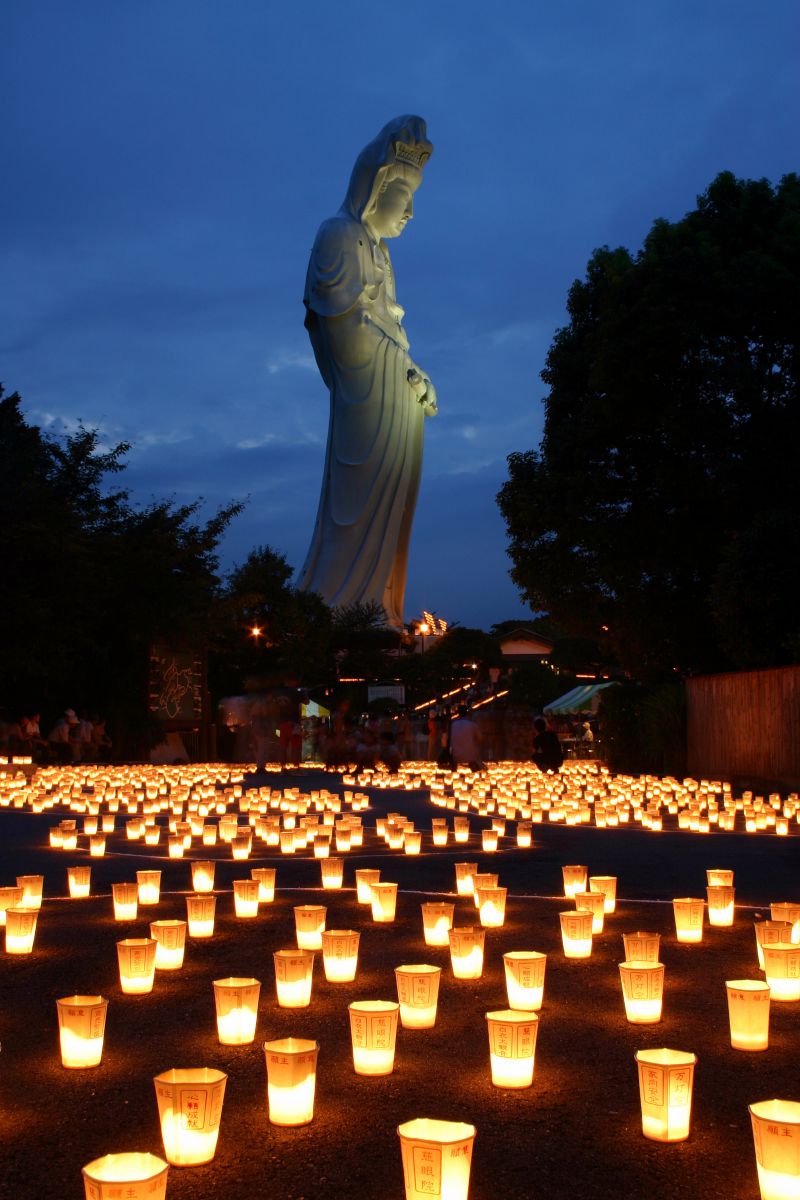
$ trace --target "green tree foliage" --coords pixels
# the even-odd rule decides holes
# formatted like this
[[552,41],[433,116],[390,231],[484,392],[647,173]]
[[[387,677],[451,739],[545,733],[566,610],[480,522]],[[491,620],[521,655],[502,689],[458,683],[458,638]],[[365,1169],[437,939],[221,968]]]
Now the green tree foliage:
[[3,396],[0,389],[0,617],[5,636],[0,668],[0,701],[10,715],[38,708],[49,719],[69,705],[100,711],[119,727],[135,732],[145,721],[149,648],[159,641],[200,647],[206,637],[218,579],[216,550],[220,537],[240,506],[232,503],[206,523],[196,521],[200,501],[185,506],[157,500],[145,507],[134,507],[126,490],[110,487],[109,480],[123,471],[127,443],[103,450],[97,432],[83,428],[60,441],[24,420],[19,394]]
[[542,448],[509,456],[509,478],[497,498],[509,532],[512,577],[533,609],[546,612],[574,636],[604,638],[624,666],[644,678],[686,672],[785,663],[800,649],[800,561],[795,549],[800,540],[798,364],[798,313],[800,309],[800,178],[789,174],[774,188],[766,181],[741,181],[723,172],[681,221],[657,220],[636,257],[623,248],[594,252],[584,280],[574,282],[568,297],[569,324],[556,333],[542,376],[549,389]]
[[291,586],[292,569],[285,557],[268,546],[260,546],[253,550],[242,564],[233,568],[223,582],[215,612],[215,626],[210,667],[212,691],[216,696],[240,693],[245,686],[265,687],[280,684],[292,677],[309,685],[326,682],[331,674],[330,650],[331,612],[316,593],[302,592]]

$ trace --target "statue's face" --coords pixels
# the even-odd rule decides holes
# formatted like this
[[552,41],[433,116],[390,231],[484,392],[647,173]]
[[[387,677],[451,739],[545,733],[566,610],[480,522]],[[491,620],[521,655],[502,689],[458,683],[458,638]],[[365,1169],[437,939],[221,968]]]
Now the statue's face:
[[367,219],[370,226],[379,237],[390,238],[399,236],[413,215],[413,196],[420,181],[399,176],[390,181],[385,190],[379,193],[375,207]]

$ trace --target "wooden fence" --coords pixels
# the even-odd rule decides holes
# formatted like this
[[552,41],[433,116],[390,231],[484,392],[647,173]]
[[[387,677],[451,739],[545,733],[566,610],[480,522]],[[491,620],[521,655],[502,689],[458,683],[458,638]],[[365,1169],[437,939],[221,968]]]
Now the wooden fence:
[[744,777],[781,782],[795,788],[800,786],[800,665],[782,668],[690,678],[686,682],[687,712],[687,765],[690,776],[726,779]]

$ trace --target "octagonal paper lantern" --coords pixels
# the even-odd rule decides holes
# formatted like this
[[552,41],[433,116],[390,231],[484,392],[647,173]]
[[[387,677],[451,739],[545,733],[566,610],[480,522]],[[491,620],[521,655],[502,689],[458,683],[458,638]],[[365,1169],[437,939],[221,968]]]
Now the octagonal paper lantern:
[[769,984],[762,981],[740,979],[725,982],[729,1015],[731,1043],[732,1048],[747,1051],[762,1051],[767,1049],[769,1040],[770,994]]
[[564,894],[567,898],[573,898],[577,895],[587,890],[587,881],[588,871],[586,866],[573,864],[562,866],[562,871]]
[[22,906],[22,900],[24,892],[24,888],[20,886],[12,887],[9,886],[5,887],[0,887],[0,927],[6,926],[6,913],[9,908],[17,908]]
[[786,1100],[769,1100],[749,1105],[755,1149],[757,1169],[761,1200],[800,1200],[800,1103]]
[[321,860],[321,881],[323,889],[328,890],[336,890],[341,889],[343,881],[343,859],[338,857],[329,857]]
[[208,893],[186,895],[188,935],[193,938],[209,938],[213,936],[215,925],[216,895]]
[[317,1042],[312,1040],[289,1037],[264,1043],[268,1085],[267,1090],[269,1121],[280,1126],[296,1126],[310,1123],[313,1119],[317,1063],[319,1046]]
[[259,981],[251,977],[228,977],[213,981],[218,1037],[219,1042],[224,1045],[243,1045],[252,1043],[254,1039],[261,985]]
[[592,915],[592,933],[598,935],[603,933],[605,912],[605,896],[599,892],[587,891],[577,896],[575,901],[576,907],[590,911]]
[[138,1200],[165,1200],[168,1170],[168,1164],[157,1156],[146,1152],[128,1152],[106,1155],[87,1164],[82,1170],[86,1200]]
[[428,902],[421,905],[423,924],[424,944],[432,946],[447,946],[449,942],[449,931],[452,927],[455,904],[443,902]]
[[158,904],[160,899],[161,870],[144,870],[136,872],[138,888],[138,903],[143,906]]
[[37,926],[38,910],[19,907],[6,909],[5,944],[6,953],[19,955],[32,953]]
[[503,955],[505,978],[509,1007],[514,1010],[527,1011],[539,1011],[542,1006],[547,955],[544,953],[533,951],[510,951]]
[[577,909],[572,912],[563,912],[559,914],[563,949],[565,958],[576,959],[587,958],[591,956],[592,948],[592,927],[593,915],[589,910]]
[[320,905],[302,905],[294,907],[294,912],[297,946],[302,949],[317,950],[322,948],[322,935],[325,929],[327,908]]
[[274,902],[276,881],[276,869],[272,868],[251,868],[251,877],[257,881],[259,886],[258,898],[260,903],[270,903]]
[[477,890],[478,909],[481,925],[487,928],[498,928],[504,926],[507,891],[506,887],[482,887]]
[[404,1028],[419,1029],[431,1028],[435,1025],[436,1019],[441,968],[437,966],[426,964],[400,966],[394,969],[400,1009],[399,1013],[401,1023]]
[[400,1125],[397,1130],[400,1140],[406,1200],[430,1200],[431,1195],[441,1200],[468,1200],[470,1171],[475,1131],[475,1126],[466,1123],[419,1118]]
[[456,880],[456,891],[459,896],[472,896],[474,888],[473,883],[473,878],[478,870],[478,864],[475,862],[460,862],[455,864]]
[[716,927],[728,927],[733,925],[734,917],[734,887],[727,885],[709,885],[707,889],[708,913],[709,925]]
[[762,948],[764,959],[764,970],[771,992],[771,998],[777,1001],[790,1002],[800,1000],[800,946],[790,943],[763,943]]
[[638,1068],[643,1135],[649,1139],[664,1142],[682,1141],[689,1137],[694,1069],[697,1060],[694,1053],[665,1049],[639,1050],[635,1056]]
[[349,1005],[350,1026],[354,1068],[356,1074],[370,1076],[388,1075],[393,1071],[399,1008],[399,1003],[379,1000],[355,1001]]
[[789,922],[771,921],[754,922],[756,940],[758,963],[760,969],[764,970],[763,943],[793,943],[793,927]]
[[701,898],[689,897],[673,899],[673,909],[677,942],[689,944],[696,944],[702,942],[705,902]]
[[633,960],[618,964],[619,968],[627,1022],[638,1024],[647,1024],[656,1023],[661,1020],[664,982],[664,965],[659,962]]
[[155,969],[160,970],[178,970],[183,966],[187,928],[187,922],[180,920],[158,920],[150,923],[150,936],[156,943]]
[[376,869],[365,869],[356,869],[355,876],[357,901],[359,904],[372,906],[372,886],[380,881],[380,871]]
[[182,1166],[201,1165],[211,1161],[215,1155],[227,1078],[227,1074],[212,1068],[170,1069],[156,1076],[154,1082],[166,1159],[171,1165]]
[[616,908],[617,876],[594,875],[589,877],[589,887],[591,891],[603,893],[604,899],[604,910],[607,915],[615,912]]
[[74,1069],[91,1068],[101,1063],[108,1001],[101,996],[76,994],[56,1000],[59,1029],[59,1039],[62,1065],[66,1068]]
[[377,923],[392,923],[395,919],[398,884],[391,882],[378,882],[371,885],[372,920]]
[[623,934],[625,961],[658,962],[660,953],[660,934],[646,931],[637,931]]
[[494,1086],[513,1089],[530,1087],[533,1081],[535,1052],[539,1018],[535,1013],[509,1009],[486,1013],[490,1047],[491,1080]]
[[454,978],[467,980],[481,978],[483,970],[485,937],[485,932],[483,928],[464,927],[450,929],[448,936],[452,971]]
[[246,879],[237,879],[233,881],[234,911],[237,919],[253,919],[257,917],[259,904],[259,882],[251,877]]
[[21,875],[16,878],[17,887],[22,887],[23,891],[22,899],[18,907],[30,910],[37,910],[42,907],[44,876],[40,875]]
[[352,930],[325,930],[322,935],[323,967],[327,982],[351,982],[356,978],[360,933]]
[[208,893],[214,891],[215,873],[215,861],[196,861],[191,863],[192,881],[192,888],[195,893]]
[[306,1007],[310,1004],[313,975],[314,951],[299,949],[280,949],[273,954],[276,982],[277,1001],[280,1007],[291,1008]]

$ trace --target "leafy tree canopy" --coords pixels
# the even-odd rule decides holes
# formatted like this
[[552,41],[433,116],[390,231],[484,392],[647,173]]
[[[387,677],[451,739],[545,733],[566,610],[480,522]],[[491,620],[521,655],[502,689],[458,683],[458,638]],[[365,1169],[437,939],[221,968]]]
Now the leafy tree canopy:
[[800,561],[793,548],[800,542],[798,364],[798,313],[800,309],[800,178],[788,174],[775,188],[767,181],[740,181],[728,172],[719,175],[682,221],[656,220],[639,253],[605,247],[592,254],[585,279],[574,282],[568,297],[569,323],[554,337],[542,376],[549,389],[541,449],[509,456],[509,477],[497,497],[510,538],[511,575],[528,602],[574,635],[605,640],[624,666],[642,677],[788,662],[800,651]]

